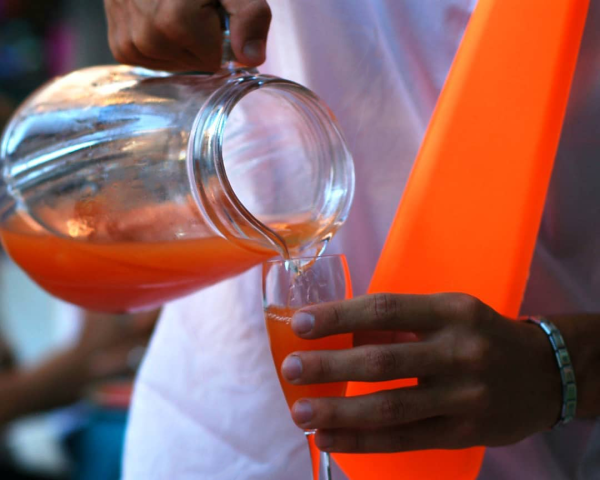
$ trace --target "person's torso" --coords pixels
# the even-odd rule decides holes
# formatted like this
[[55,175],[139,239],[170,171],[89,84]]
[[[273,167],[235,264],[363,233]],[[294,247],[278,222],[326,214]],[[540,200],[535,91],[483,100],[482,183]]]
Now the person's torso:
[[[316,92],[333,109],[347,138],[356,163],[356,196],[350,217],[330,246],[330,252],[344,252],[348,257],[356,295],[365,293],[435,103],[469,17],[473,0],[448,0],[432,2],[381,0],[350,2],[343,0],[271,0],[274,18],[268,46],[268,60],[262,71],[298,81]],[[291,421],[271,363],[261,309],[259,273],[255,270],[167,306],[144,364],[136,390],[126,459],[125,478],[200,478],[212,480],[303,479],[308,477],[308,457],[303,437]],[[593,158],[594,127],[600,124],[593,102],[600,106],[600,85],[584,80],[581,66],[574,90],[579,92],[581,81],[589,86],[583,102],[570,110],[551,188],[525,305],[538,311],[548,294],[556,303],[567,286],[574,289],[557,308],[599,308],[593,288],[600,285],[599,227],[589,215],[599,212],[600,195],[592,180],[600,175],[600,163]],[[590,125],[585,137],[581,137],[578,123]],[[550,271],[546,267],[555,263],[561,267]],[[597,66],[600,56],[590,54]],[[592,39],[597,52],[600,40]]]

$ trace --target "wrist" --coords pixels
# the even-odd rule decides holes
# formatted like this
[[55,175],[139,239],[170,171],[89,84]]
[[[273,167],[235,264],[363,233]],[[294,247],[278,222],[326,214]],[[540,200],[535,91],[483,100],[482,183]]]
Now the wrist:
[[76,349],[68,349],[46,360],[39,365],[21,375],[21,390],[23,398],[23,408],[26,414],[63,406],[78,400],[83,393],[89,378],[89,367],[85,357],[82,357]]
[[27,399],[26,382],[23,381],[23,375],[15,370],[14,372],[3,374],[0,386],[0,395],[2,398],[2,403],[0,406],[0,426],[27,413]]

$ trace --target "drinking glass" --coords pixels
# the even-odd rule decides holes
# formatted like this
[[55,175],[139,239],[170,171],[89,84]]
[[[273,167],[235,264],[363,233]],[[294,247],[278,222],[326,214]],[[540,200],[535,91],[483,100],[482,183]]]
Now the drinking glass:
[[[320,303],[338,301],[351,298],[352,294],[349,272],[345,256],[341,255],[329,255],[313,258],[295,258],[287,260],[273,260],[263,264],[263,301],[266,325],[270,341],[270,346],[276,370],[285,398],[290,409],[298,399],[305,398],[345,396],[347,382],[305,385],[294,385],[286,381],[281,374],[281,364],[289,354],[297,351],[346,349],[352,347],[352,334],[336,335],[314,340],[301,339],[294,334],[291,327],[291,319],[295,312],[303,307]],[[314,443],[315,430],[305,430],[305,435],[309,444],[314,480],[318,480],[320,468],[324,471],[326,480],[331,480],[330,460],[328,452],[318,452]]]

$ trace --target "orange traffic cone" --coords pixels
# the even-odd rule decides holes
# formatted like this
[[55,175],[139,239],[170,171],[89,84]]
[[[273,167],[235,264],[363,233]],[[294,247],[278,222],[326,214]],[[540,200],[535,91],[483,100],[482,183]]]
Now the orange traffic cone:
[[[588,8],[588,0],[479,0],[434,113],[371,284],[370,292],[418,293],[423,294],[444,291],[465,292],[475,296],[506,316],[517,316],[525,287],[569,94]],[[460,451],[429,451],[384,455],[336,455],[336,460],[352,480],[472,479],[477,477],[484,449],[474,448]],[[382,389],[407,385],[401,382],[389,382],[377,385],[353,383],[349,388],[349,395],[365,394]]]

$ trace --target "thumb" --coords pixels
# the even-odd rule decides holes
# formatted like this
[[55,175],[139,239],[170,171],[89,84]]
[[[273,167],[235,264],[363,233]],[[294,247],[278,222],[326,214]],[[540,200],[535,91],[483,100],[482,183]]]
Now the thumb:
[[222,0],[222,4],[225,9],[230,15],[230,23],[231,43],[234,54],[240,63],[250,66],[256,66],[262,64],[266,58],[266,42],[271,19],[271,11],[269,6],[265,0]]

